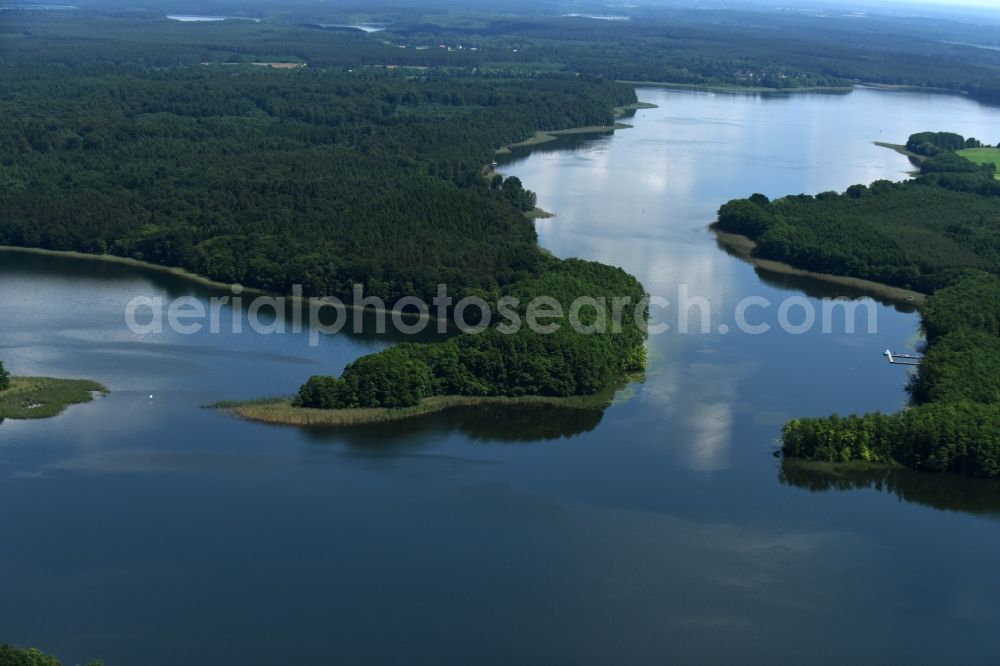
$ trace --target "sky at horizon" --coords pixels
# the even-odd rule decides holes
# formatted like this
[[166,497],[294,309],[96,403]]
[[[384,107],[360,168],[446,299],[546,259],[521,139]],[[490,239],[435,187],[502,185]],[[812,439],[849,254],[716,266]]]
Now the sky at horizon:
[[891,4],[909,5],[918,6],[936,6],[954,8],[970,7],[980,9],[990,9],[1000,11],[1000,5],[997,0],[892,0]]
[[869,6],[873,8],[888,6],[907,6],[925,8],[930,8],[934,7],[959,9],[964,8],[985,9],[1000,12],[1000,0],[876,0],[867,2],[863,0],[831,0],[837,4],[844,4],[862,7]]

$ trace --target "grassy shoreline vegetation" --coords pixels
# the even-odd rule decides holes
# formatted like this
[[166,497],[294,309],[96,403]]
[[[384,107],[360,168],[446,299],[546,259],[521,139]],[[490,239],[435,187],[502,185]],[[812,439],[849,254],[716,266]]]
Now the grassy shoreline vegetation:
[[[644,371],[646,362],[646,293],[639,281],[621,269],[577,259],[561,260],[550,258],[550,267],[537,278],[512,285],[502,295],[508,306],[503,322],[432,344],[402,343],[384,351],[357,359],[346,367],[340,377],[315,376],[302,386],[293,403],[293,407],[329,409],[379,408],[411,408],[432,397],[448,396],[521,398],[531,396],[555,398],[596,394],[626,375]],[[532,303],[541,298],[547,299],[544,334],[522,324],[533,319]],[[582,297],[591,300],[590,306],[574,311],[573,303]],[[619,318],[609,306],[616,299],[623,299]]]
[[714,223],[711,228],[718,242],[730,253],[764,270],[787,275],[805,276],[833,284],[841,285],[864,292],[895,303],[908,304],[919,304],[925,302],[926,294],[869,280],[848,276],[814,272],[796,267],[784,262],[761,258],[754,255],[756,243],[747,236],[723,231]]
[[615,112],[616,117],[623,117],[630,114],[635,111],[640,110],[645,110],[659,107],[654,103],[638,101],[638,102],[616,107]]
[[[615,391],[621,386],[621,382],[616,382],[593,394],[561,397],[537,396],[516,397],[451,395],[434,396],[421,399],[418,404],[407,407],[388,408],[372,407],[337,408],[331,409],[297,407],[295,396],[242,401],[221,401],[207,406],[207,408],[221,410],[246,420],[274,425],[301,426],[342,427],[392,422],[414,418],[461,407],[487,407],[492,406],[530,408],[554,408],[585,411],[602,411],[612,403]],[[639,379],[637,375],[629,379]]]
[[878,146],[892,150],[906,157],[911,159],[914,163],[919,164],[924,158],[924,156],[919,155],[908,150],[905,144],[896,144],[887,142],[875,141],[874,144]]
[[612,133],[617,130],[630,129],[632,125],[616,122],[610,125],[577,127],[564,130],[538,131],[530,138],[504,146],[496,150],[496,155],[507,155],[512,153],[514,149],[531,147],[555,141],[561,136],[585,134],[601,134]]
[[761,195],[729,202],[719,210],[718,228],[754,239],[753,256],[777,258],[805,268],[873,279],[930,294],[920,310],[928,349],[908,387],[912,406],[898,413],[794,419],[783,428],[782,451],[786,458],[825,462],[856,462],[905,465],[916,469],[986,477],[1000,476],[1000,233],[1000,187],[994,178],[995,166],[975,164],[955,152],[981,148],[980,141],[951,133],[924,132],[910,136],[904,150],[921,157],[919,177],[903,183],[877,182],[869,186],[854,185],[843,194],[826,193],[811,197],[802,195],[771,201]]
[[532,210],[524,212],[525,217],[532,220],[553,218],[556,214],[535,206]]
[[[0,245],[0,253],[12,253],[56,257],[75,260],[101,262],[122,265],[169,275],[203,286],[221,290],[230,290],[234,285],[211,280],[204,276],[195,274],[180,268],[155,264],[137,259],[109,254],[92,254],[69,250],[49,250],[40,248]],[[394,310],[369,306],[356,306],[346,301],[343,306],[349,310],[356,310],[378,314],[399,314],[404,320],[419,321],[438,321],[437,317],[430,313],[424,314],[409,310]],[[308,297],[284,294],[240,285],[244,295],[260,295],[281,296],[288,302],[306,302]],[[554,217],[554,214],[536,207],[532,210],[523,213],[527,219],[541,219]]]
[[[96,254],[71,250],[55,250],[33,247],[28,247],[9,245],[0,245],[0,253],[12,253],[29,254],[87,261],[93,261],[117,264],[166,274],[186,280],[199,285],[219,289],[229,289],[232,284],[212,280],[202,275],[195,274],[181,268],[152,263],[131,257],[125,257],[106,253]],[[264,294],[269,293],[261,289],[245,288],[245,292],[250,293]]]
[[6,418],[20,420],[50,418],[59,415],[70,405],[91,402],[95,394],[106,395],[108,390],[98,383],[89,380],[36,377],[10,377],[8,386],[0,389],[0,421]]

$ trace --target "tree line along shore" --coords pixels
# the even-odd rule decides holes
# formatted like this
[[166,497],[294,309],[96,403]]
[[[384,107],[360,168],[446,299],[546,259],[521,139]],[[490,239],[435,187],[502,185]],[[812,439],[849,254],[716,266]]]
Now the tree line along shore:
[[884,181],[850,187],[846,192],[791,196],[773,201],[759,194],[722,205],[716,226],[754,241],[752,255],[823,273],[859,277],[929,294],[920,311],[928,348],[908,386],[912,406],[900,412],[794,419],[783,428],[782,451],[786,457],[825,462],[855,462],[900,464],[923,470],[978,476],[1000,476],[1000,226],[1000,185],[995,178],[996,166],[967,160],[961,152],[983,148],[979,140],[952,133],[923,132],[911,136],[904,147],[920,169],[916,178],[900,183]]
[[[528,140],[536,133],[613,126],[622,113],[640,107],[633,88],[619,80],[776,90],[849,87],[857,81],[962,91],[981,99],[997,98],[991,53],[949,44],[951,26],[928,41],[897,25],[883,31],[879,58],[868,58],[852,19],[829,18],[844,30],[821,34],[801,17],[773,15],[767,28],[752,34],[700,23],[697,12],[661,10],[634,22],[601,22],[565,17],[534,17],[493,24],[488,11],[476,16],[494,27],[479,33],[423,10],[401,10],[377,37],[319,23],[292,24],[275,15],[252,23],[185,26],[139,12],[126,19],[93,11],[50,13],[13,10],[5,15],[20,46],[0,54],[6,72],[0,147],[9,158],[0,164],[0,244],[103,255],[179,268],[214,282],[283,293],[300,283],[307,294],[349,296],[355,283],[387,301],[414,295],[430,301],[437,284],[447,283],[456,297],[475,296],[488,301],[552,291],[562,304],[581,294],[641,297],[643,287],[622,271],[590,262],[556,260],[541,250],[530,219],[538,202],[518,180],[483,175],[497,148]],[[999,184],[991,170],[961,156],[983,147],[941,135],[916,137],[906,149],[922,158],[920,177],[904,183],[877,182],[815,197],[794,196],[771,202],[757,196],[722,207],[719,228],[753,239],[752,257],[819,273],[867,280],[929,295],[953,284],[968,270],[991,272],[995,257],[988,220]],[[305,383],[294,401],[303,408],[411,408],[434,396],[562,398],[592,392],[615,375],[638,370],[644,362],[644,330],[641,324],[605,335],[463,335],[438,345],[408,345],[357,360],[338,378],[319,375]],[[803,38],[823,42],[823,59],[800,51]],[[252,64],[293,60],[310,65],[286,70]],[[204,67],[205,62],[231,62],[235,67]],[[818,232],[805,220],[828,220]]]
[[[519,142],[539,130],[556,132],[591,126],[614,126],[617,116],[639,107],[634,88],[599,77],[554,74],[536,78],[416,77],[385,73],[362,76],[313,69],[229,68],[152,70],[118,67],[79,71],[42,67],[44,76],[17,78],[10,86],[17,95],[0,100],[5,119],[0,145],[14,157],[0,166],[0,177],[13,185],[0,198],[0,245],[113,257],[178,269],[216,284],[234,284],[285,295],[301,285],[303,294],[351,299],[355,286],[389,303],[408,296],[431,302],[443,283],[455,300],[554,297],[565,307],[578,297],[629,298],[636,309],[645,295],[642,285],[622,270],[592,262],[556,259],[541,249],[530,216],[539,214],[535,195],[516,178],[482,172],[497,147]],[[628,315],[624,330],[580,336],[567,326],[557,335],[539,336],[526,329],[508,337],[492,329],[433,345],[407,344],[355,361],[339,379],[319,376],[306,382],[294,404],[304,408],[404,408],[436,396],[553,398],[594,393],[622,374],[644,367],[644,326]]]

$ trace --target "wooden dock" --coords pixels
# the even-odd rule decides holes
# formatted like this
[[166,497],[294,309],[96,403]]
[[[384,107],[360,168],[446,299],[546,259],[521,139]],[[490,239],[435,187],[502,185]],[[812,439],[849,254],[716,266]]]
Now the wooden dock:
[[916,366],[920,364],[922,357],[914,355],[895,353],[887,349],[883,352],[890,364]]

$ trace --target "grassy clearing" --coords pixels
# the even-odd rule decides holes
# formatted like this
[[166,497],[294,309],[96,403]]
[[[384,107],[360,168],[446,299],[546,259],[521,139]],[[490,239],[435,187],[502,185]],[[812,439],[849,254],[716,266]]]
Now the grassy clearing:
[[995,178],[1000,179],[1000,148],[992,147],[985,147],[981,148],[970,148],[957,151],[957,154],[973,162],[980,164],[993,164],[996,168]]
[[[992,147],[983,147],[981,148],[973,148],[958,150],[956,154],[978,164],[994,164],[997,170],[995,178],[1000,179],[1000,148]],[[876,145],[893,150],[909,158],[916,163],[922,162],[926,157],[907,150],[905,145],[875,141]]]
[[280,425],[305,426],[350,426],[398,421],[458,407],[499,406],[556,407],[565,409],[602,410],[611,405],[617,390],[623,385],[624,381],[595,394],[584,396],[554,397],[536,396],[515,397],[437,396],[425,399],[417,406],[402,408],[357,408],[326,410],[292,407],[292,397],[278,397],[239,402],[217,402],[206,407],[227,411],[245,420]]
[[0,392],[0,419],[35,419],[52,417],[61,413],[67,406],[92,401],[94,393],[107,394],[107,389],[98,383],[89,380],[44,378],[40,377],[11,377],[11,387]]

